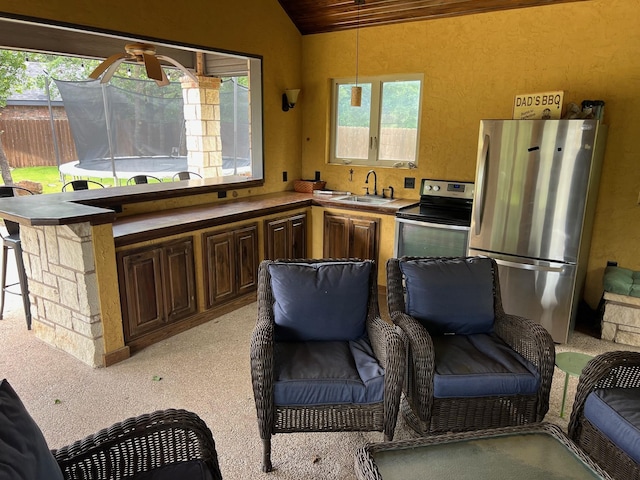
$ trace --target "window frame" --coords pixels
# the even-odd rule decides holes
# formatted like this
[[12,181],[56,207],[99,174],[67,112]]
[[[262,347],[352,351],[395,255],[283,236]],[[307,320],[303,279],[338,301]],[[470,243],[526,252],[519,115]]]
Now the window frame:
[[[38,18],[17,16],[0,12],[0,26],[8,27],[5,32],[0,32],[0,48],[88,58],[103,58],[122,49],[123,45],[128,42],[149,42],[158,48],[158,53],[164,53],[175,58],[189,68],[195,67],[195,52],[209,53],[232,57],[240,57],[247,60],[251,94],[250,110],[251,122],[251,133],[250,144],[252,173],[250,177],[234,176],[209,177],[200,182],[203,190],[219,192],[261,186],[265,184],[264,133],[263,64],[263,57],[259,55],[219,49],[188,43],[171,41],[164,39],[53,21],[48,21]],[[189,64],[173,52],[189,52],[193,57],[193,65]],[[171,197],[176,194],[168,187],[166,196]],[[59,34],[59,40],[56,35],[49,35],[48,32],[55,32]],[[29,35],[29,31],[37,34]],[[163,182],[164,186],[170,182]]]
[[[330,149],[328,163],[335,165],[355,165],[402,168],[415,168],[418,164],[424,83],[424,74],[420,73],[413,74],[400,74],[358,77],[358,85],[371,84],[371,102],[369,116],[369,146],[367,159],[345,158],[337,156],[336,152],[338,136],[337,134],[338,126],[337,116],[339,111],[339,86],[356,85],[356,77],[335,78],[331,80]],[[379,148],[380,128],[382,112],[382,90],[384,84],[403,81],[418,81],[420,85],[418,104],[416,131],[415,156],[413,160],[389,160],[379,159]]]

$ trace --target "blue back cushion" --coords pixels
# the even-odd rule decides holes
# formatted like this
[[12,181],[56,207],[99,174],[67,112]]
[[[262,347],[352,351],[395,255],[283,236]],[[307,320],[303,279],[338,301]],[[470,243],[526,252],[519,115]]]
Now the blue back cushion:
[[356,262],[304,263],[273,263],[268,266],[275,303],[273,307],[276,327],[275,332],[277,341],[338,341],[355,340],[363,336],[365,331],[369,297],[369,278],[372,267],[372,261]]
[[25,408],[19,397],[6,380],[1,380],[0,385],[0,479],[25,480],[63,480],[63,475],[54,457],[50,451],[40,429]]
[[406,313],[419,320],[431,334],[443,334],[447,333],[462,334],[490,333],[493,329],[494,315],[493,272],[490,258],[470,257],[469,258],[451,259],[438,258],[414,260],[400,260],[399,265],[406,281]]

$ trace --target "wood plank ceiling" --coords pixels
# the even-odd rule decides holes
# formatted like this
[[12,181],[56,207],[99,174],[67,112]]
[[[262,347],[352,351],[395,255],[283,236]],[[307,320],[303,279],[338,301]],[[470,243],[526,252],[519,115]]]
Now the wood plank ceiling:
[[279,0],[280,4],[296,26],[302,35],[339,31],[356,28],[359,22],[360,27],[389,24],[495,11],[545,5],[549,5],[586,0],[366,0],[358,6],[356,2],[361,0]]

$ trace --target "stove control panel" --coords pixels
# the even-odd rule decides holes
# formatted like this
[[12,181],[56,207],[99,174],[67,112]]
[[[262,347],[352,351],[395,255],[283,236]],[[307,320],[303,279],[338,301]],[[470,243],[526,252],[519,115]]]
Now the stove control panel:
[[436,196],[454,198],[473,199],[474,189],[474,183],[470,182],[462,182],[442,180],[426,179],[422,179],[421,184],[421,195]]

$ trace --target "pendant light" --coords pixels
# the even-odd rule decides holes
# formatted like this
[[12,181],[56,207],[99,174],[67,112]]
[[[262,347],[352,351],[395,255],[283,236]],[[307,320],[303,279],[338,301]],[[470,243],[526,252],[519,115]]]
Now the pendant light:
[[365,0],[353,0],[357,6],[357,15],[356,38],[356,77],[355,86],[352,87],[351,92],[351,107],[361,107],[362,87],[358,85],[358,68],[359,46],[359,35],[360,13],[360,6],[365,3]]

